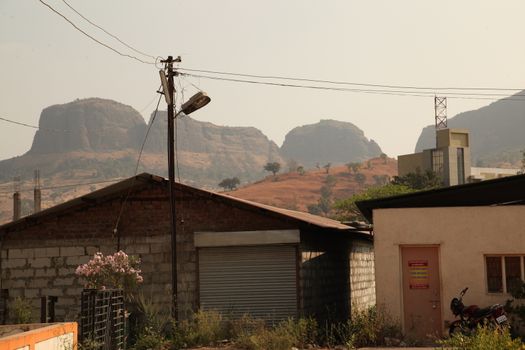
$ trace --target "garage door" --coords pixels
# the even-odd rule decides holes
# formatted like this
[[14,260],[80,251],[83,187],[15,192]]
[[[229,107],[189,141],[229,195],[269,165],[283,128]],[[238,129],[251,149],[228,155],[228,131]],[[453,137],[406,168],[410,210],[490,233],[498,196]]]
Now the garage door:
[[260,318],[272,321],[276,321],[297,315],[297,294],[296,245],[262,245],[258,246],[247,246],[199,248],[199,274],[200,304],[203,309],[215,309],[226,315],[239,317],[245,314],[249,314],[256,318]]

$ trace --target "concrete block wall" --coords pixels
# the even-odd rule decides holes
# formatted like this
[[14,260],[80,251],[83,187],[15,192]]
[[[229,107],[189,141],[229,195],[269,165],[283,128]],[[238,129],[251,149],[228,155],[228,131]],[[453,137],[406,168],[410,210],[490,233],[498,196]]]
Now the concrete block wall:
[[[79,312],[80,293],[83,287],[82,282],[74,273],[77,266],[88,261],[97,250],[105,254],[115,253],[117,246],[117,238],[113,231],[116,220],[121,208],[121,198],[42,218],[37,222],[23,225],[12,230],[0,232],[1,288],[9,289],[10,297],[22,296],[30,300],[35,307],[34,319],[39,320],[40,296],[51,295],[59,297],[56,307],[57,320],[74,320]],[[177,246],[178,302],[180,316],[185,317],[198,308],[197,265],[194,241],[194,231],[234,231],[296,228],[296,224],[266,214],[260,210],[248,210],[231,205],[221,199],[177,191]],[[121,249],[127,253],[141,257],[144,281],[142,289],[145,296],[171,307],[171,240],[168,196],[164,188],[152,185],[138,193],[133,193],[126,203],[120,222]]]
[[302,313],[306,316],[313,316],[322,322],[324,320],[344,320],[348,318],[350,309],[349,304],[350,300],[348,260],[348,253],[345,251],[307,251],[303,250],[300,272],[300,279],[302,299]]
[[361,242],[355,241],[352,245],[350,255],[350,272],[351,304],[354,309],[363,309],[376,305],[374,259],[374,252],[372,244],[367,242]]

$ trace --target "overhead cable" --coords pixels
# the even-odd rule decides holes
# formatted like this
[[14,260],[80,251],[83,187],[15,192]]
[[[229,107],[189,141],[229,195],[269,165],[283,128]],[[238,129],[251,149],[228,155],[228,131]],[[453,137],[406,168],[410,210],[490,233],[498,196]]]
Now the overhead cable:
[[115,35],[109,32],[105,29],[99,25],[98,25],[89,19],[87,18],[77,10],[65,0],[62,0],[69,8],[82,18],[89,23],[102,31],[106,34],[115,39],[123,45],[137,53],[155,60],[156,58],[157,57],[143,52],[139,50],[128,44]]
[[208,70],[192,69],[179,67],[177,70],[191,72],[215,74],[252,78],[285,80],[332,84],[339,85],[364,86],[367,87],[376,87],[392,89],[402,89],[425,90],[429,90],[433,91],[440,90],[469,90],[492,91],[521,91],[525,89],[517,88],[484,87],[430,87],[407,85],[389,85],[385,84],[363,83],[343,81],[338,81],[317,79],[290,77],[283,76],[261,75],[229,72]]
[[141,63],[155,65],[155,62],[146,61],[139,58],[135,56],[124,53],[114,48],[109,45],[102,42],[92,36],[81,29],[74,23],[68,18],[50,5],[42,0],[37,0],[41,3],[47,7],[52,11],[61,17],[71,25],[78,31],[95,42],[99,44],[116,53],[121,56],[133,59]]
[[[330,86],[310,85],[293,84],[276,82],[249,80],[239,79],[198,74],[182,73],[178,73],[190,77],[209,79],[214,80],[242,83],[275,86],[324,90],[350,92],[372,94],[404,96],[429,97],[434,97],[436,93],[434,92],[398,90],[374,89],[367,89],[347,88]],[[525,97],[525,95],[520,94],[509,96],[505,94],[465,93],[459,93],[444,93],[452,99],[496,100],[525,101],[524,99],[518,97]],[[474,96],[499,96],[504,97],[503,99],[495,97],[472,97]]]
[[[125,178],[115,178],[117,179],[113,179],[107,180],[94,182],[78,183],[61,185],[45,187],[42,187],[39,189],[44,190],[57,189],[71,187],[75,187],[87,185],[93,185],[107,183],[115,182],[123,180]],[[24,192],[33,191],[33,188],[30,188],[26,189],[22,189],[17,192]],[[12,191],[0,191],[0,194],[11,194],[14,192]]]
[[68,130],[64,130],[47,128],[42,128],[38,126],[15,121],[6,118],[0,117],[0,120],[14,124],[31,128],[37,129],[42,131],[61,132],[69,132]]

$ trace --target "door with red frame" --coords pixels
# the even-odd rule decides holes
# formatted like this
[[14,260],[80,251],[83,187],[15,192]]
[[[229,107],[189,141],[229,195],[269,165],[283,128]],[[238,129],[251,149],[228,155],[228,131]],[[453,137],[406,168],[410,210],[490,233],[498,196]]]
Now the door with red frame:
[[402,262],[404,330],[409,337],[421,340],[431,340],[441,336],[443,331],[442,318],[442,313],[440,289],[440,280],[438,250],[438,246],[410,246],[401,248]]

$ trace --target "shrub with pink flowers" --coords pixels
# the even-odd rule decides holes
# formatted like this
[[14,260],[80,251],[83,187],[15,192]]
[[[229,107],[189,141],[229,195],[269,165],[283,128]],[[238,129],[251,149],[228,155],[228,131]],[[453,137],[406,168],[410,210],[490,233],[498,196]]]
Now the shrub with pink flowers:
[[110,255],[105,256],[98,251],[88,263],[78,266],[75,273],[84,279],[86,288],[105,289],[122,289],[127,293],[131,292],[139,284],[143,282],[140,268],[139,270],[140,258],[133,256],[128,256],[123,250]]

